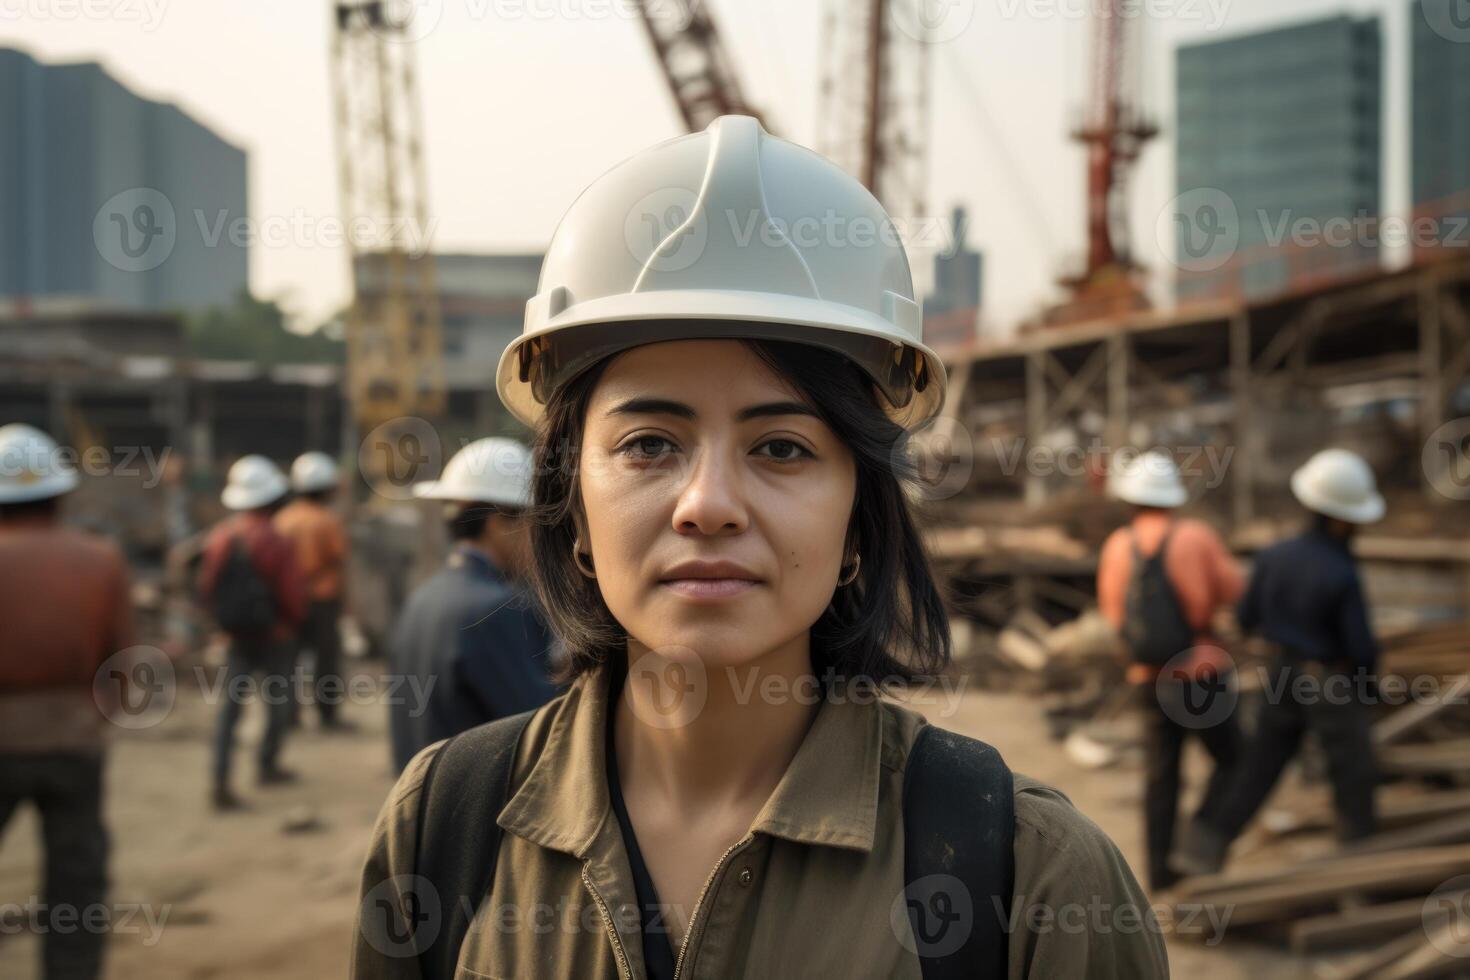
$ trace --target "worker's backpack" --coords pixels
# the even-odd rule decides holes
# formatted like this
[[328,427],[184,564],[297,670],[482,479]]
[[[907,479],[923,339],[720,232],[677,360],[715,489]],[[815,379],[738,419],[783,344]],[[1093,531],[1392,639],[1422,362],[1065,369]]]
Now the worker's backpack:
[[[986,743],[927,724],[920,729],[908,756],[903,788],[905,897],[924,980],[967,980],[1007,976],[1009,926],[1014,882],[1014,777],[996,750]],[[481,725],[449,739],[431,759],[422,786],[418,812],[414,875],[426,880],[439,898],[443,921],[420,942],[414,935],[422,980],[452,980],[461,948],[477,909],[493,881],[501,834],[496,818],[509,797],[517,745],[535,710]],[[934,936],[930,917],[952,920],[956,896],[971,903],[972,925],[957,947],[946,935]]]
[[1154,555],[1145,557],[1139,549],[1136,534],[1129,538],[1133,553],[1132,572],[1126,595],[1122,637],[1134,661],[1161,667],[1168,663],[1174,656],[1195,646],[1195,635],[1184,614],[1176,592],[1167,574],[1165,556],[1174,529],[1170,526]]
[[231,538],[228,552],[217,574],[211,594],[211,611],[220,628],[233,637],[259,637],[268,634],[276,620],[275,602],[271,591],[252,561],[247,544],[240,535]]

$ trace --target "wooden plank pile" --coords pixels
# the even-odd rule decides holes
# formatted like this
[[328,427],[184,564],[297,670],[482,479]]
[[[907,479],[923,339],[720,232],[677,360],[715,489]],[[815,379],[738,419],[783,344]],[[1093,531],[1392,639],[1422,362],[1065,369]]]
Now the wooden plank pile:
[[1175,889],[1177,920],[1221,921],[1227,914],[1229,935],[1282,939],[1296,952],[1314,957],[1316,976],[1329,980],[1364,980],[1470,976],[1470,621],[1408,632],[1386,640],[1378,696],[1387,708],[1373,726],[1378,763],[1387,784],[1379,788],[1379,832],[1371,838],[1340,844],[1330,838],[1333,817],[1328,788],[1322,785],[1312,797],[1270,810],[1236,850],[1258,844],[1223,874],[1186,880]]

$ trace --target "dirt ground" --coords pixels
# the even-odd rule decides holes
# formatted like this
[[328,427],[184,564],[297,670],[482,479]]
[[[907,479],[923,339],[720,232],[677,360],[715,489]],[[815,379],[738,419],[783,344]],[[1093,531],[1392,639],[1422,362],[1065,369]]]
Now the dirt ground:
[[[107,806],[114,847],[112,905],[120,911],[108,951],[108,977],[291,980],[345,975],[361,858],[372,823],[390,784],[385,709],[378,703],[349,703],[344,714],[361,727],[351,735],[318,733],[311,713],[286,746],[283,762],[303,775],[301,784],[267,791],[255,788],[251,747],[261,731],[258,705],[247,706],[236,762],[235,785],[253,806],[247,813],[216,817],[206,805],[212,709],[186,684],[169,716],[153,728],[117,735],[109,757]],[[1113,836],[1135,867],[1141,867],[1140,778],[1136,771],[1079,771],[1046,736],[1035,700],[966,690],[952,711],[939,704],[929,711],[937,722],[996,744],[1013,768],[1059,787]],[[0,841],[0,908],[11,910],[0,931],[0,977],[19,980],[36,977],[34,937],[14,924],[15,908],[26,906],[38,888],[37,821],[28,809],[16,816]],[[1215,948],[1171,940],[1170,951],[1174,977],[1254,980],[1310,976],[1309,964],[1273,948],[1230,939]],[[123,927],[126,909],[143,906]]]

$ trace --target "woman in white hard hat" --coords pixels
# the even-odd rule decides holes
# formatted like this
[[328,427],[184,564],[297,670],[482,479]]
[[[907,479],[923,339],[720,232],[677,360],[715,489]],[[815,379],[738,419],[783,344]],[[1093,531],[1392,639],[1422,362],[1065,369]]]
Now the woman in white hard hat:
[[1375,676],[1379,652],[1350,541],[1359,526],[1378,522],[1387,510],[1370,466],[1360,457],[1344,449],[1327,449],[1315,455],[1291,477],[1291,491],[1312,516],[1305,532],[1259,553],[1237,615],[1243,629],[1261,635],[1274,650],[1261,714],[1223,808],[1192,823],[1172,861],[1181,873],[1210,874],[1220,869],[1230,846],[1265,801],[1308,730],[1315,732],[1327,760],[1342,841],[1367,838],[1376,831],[1374,792],[1376,781],[1368,704],[1376,697]]
[[[822,157],[765,133],[753,118],[724,116],[703,133],[665,142],[615,167],[581,194],[555,233],[521,339],[505,352],[497,380],[502,401],[537,433],[533,573],[553,628],[570,651],[570,690],[528,718],[508,719],[429,748],[409,765],[380,818],[365,873],[354,961],[355,977],[544,976],[589,978],[1030,976],[1139,978],[1167,975],[1162,942],[1137,883],[1111,841],[1056,792],[1010,772],[990,747],[925,724],[922,716],[874,697],[880,685],[942,670],[950,655],[947,619],[906,499],[905,430],[933,417],[943,401],[944,368],[923,344],[906,255],[882,206],[857,182]],[[1136,929],[1070,919],[1067,928],[1034,928],[1038,908],[1052,921],[1092,907],[1131,917]]]

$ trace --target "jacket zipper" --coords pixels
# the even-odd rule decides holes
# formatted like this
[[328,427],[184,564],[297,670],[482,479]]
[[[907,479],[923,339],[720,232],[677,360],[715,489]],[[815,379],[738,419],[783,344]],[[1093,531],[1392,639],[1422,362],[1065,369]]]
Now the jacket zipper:
[[725,851],[708,877],[697,899],[677,955],[673,980],[679,980],[686,954],[696,927],[703,903],[710,886],[723,869],[726,862],[733,853],[753,840],[753,834],[748,834]]
[[632,980],[632,974],[620,936],[616,929],[602,897],[593,884],[584,865],[580,874],[585,886],[594,899],[608,931],[612,939],[619,967],[619,976]]

